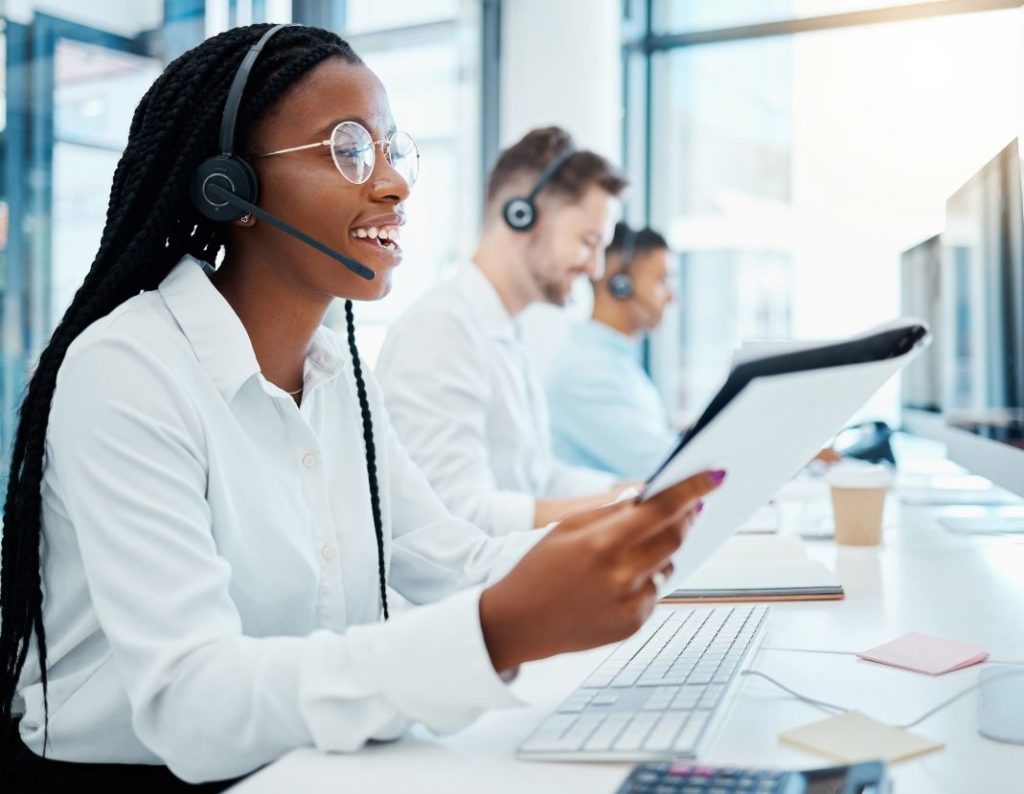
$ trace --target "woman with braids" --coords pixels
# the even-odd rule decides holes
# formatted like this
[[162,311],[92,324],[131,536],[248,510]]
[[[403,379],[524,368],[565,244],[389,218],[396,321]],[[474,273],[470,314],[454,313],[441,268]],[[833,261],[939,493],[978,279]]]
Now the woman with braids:
[[[436,731],[454,731],[489,709],[516,704],[505,685],[523,662],[619,640],[636,630],[653,608],[656,586],[705,495],[722,477],[706,472],[643,504],[624,503],[570,518],[550,531],[497,540],[448,515],[393,437],[377,388],[355,352],[351,302],[383,298],[400,259],[398,234],[417,161],[412,140],[395,130],[383,85],[342,40],[318,28],[284,27],[258,50],[238,106],[235,149],[252,164],[259,183],[258,207],[230,222],[212,220],[193,203],[192,176],[206,159],[225,151],[218,137],[232,80],[269,26],[254,25],[215,36],[171,63],[141,100],[113,180],[105,229],[91,269],[40,358],[21,409],[4,512],[0,607],[0,697],[5,791],[58,791],[81,785],[137,792],[188,789],[187,781],[213,791],[300,746],[354,752],[370,739],[394,739],[414,720]],[[273,225],[262,210],[370,269],[371,279]],[[339,340],[320,323],[334,298],[346,299],[347,340]],[[386,584],[417,606],[389,619]]]

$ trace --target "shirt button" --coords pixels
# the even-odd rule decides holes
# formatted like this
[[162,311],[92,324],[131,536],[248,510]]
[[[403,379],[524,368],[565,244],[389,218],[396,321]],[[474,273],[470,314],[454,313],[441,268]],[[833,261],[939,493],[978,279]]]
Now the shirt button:
[[322,557],[326,560],[331,560],[334,556],[334,547],[328,544],[322,547],[321,552]]
[[316,458],[314,454],[308,453],[302,458],[302,462],[305,467],[309,469],[313,468],[316,463]]

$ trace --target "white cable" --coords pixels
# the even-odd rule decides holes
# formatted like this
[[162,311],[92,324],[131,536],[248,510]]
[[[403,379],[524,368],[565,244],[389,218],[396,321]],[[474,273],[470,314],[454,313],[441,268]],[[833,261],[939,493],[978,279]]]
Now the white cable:
[[740,672],[741,675],[750,676],[757,676],[767,680],[796,698],[815,706],[826,709],[835,710],[841,712],[845,712],[849,709],[833,704],[808,697],[797,692],[770,676],[762,672],[748,669]]
[[[857,656],[859,652],[839,650],[821,649],[762,646],[760,650],[767,651],[784,652],[825,654]],[[1004,660],[989,658],[979,664],[990,665],[1004,665],[1019,666],[1024,665],[1024,659]]]
[[[914,727],[968,694],[993,682],[1006,678],[1024,675],[1024,670],[1014,670],[994,675],[965,689],[926,712],[921,716],[909,723],[891,726],[900,729],[907,730]],[[748,669],[740,672],[741,675],[750,676],[756,676],[766,680],[795,697],[812,705],[836,710],[847,713],[850,709],[808,697],[799,693],[772,677],[762,672]]]
[[780,647],[762,646],[759,650],[785,652],[812,653],[843,655],[857,655],[857,652],[839,650],[817,649]]
[[906,730],[911,728],[968,694],[991,683],[1002,679],[1024,675],[1024,670],[1013,670],[993,675],[984,680],[979,682],[972,686],[967,688],[933,708],[917,719],[909,723],[901,725],[893,726]]

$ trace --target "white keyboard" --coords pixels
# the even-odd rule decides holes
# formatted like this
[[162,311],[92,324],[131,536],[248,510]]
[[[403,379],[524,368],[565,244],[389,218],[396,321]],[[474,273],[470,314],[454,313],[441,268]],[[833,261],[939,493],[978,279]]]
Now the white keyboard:
[[621,643],[597,669],[519,748],[519,757],[556,760],[645,760],[655,758],[695,758],[700,744],[715,716],[721,713],[729,691],[762,636],[769,607],[742,605],[660,611],[633,637]]

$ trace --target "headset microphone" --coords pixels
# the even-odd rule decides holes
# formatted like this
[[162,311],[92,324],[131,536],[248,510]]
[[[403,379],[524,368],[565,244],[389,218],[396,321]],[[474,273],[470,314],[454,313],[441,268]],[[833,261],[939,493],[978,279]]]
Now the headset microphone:
[[238,110],[248,77],[259,54],[268,40],[287,25],[276,25],[265,32],[246,54],[231,84],[221,122],[220,141],[221,154],[207,158],[196,168],[191,181],[191,199],[198,212],[213,221],[232,222],[249,213],[339,262],[363,279],[374,280],[375,274],[369,267],[334,250],[310,236],[256,206],[259,195],[259,185],[255,171],[246,159],[234,153],[234,135]]
[[260,220],[268,223],[283,232],[290,235],[339,262],[357,275],[367,280],[373,280],[376,274],[367,266],[336,251],[252,203],[241,198],[217,183],[208,181],[204,188],[204,194],[210,195],[240,210],[250,213]]

